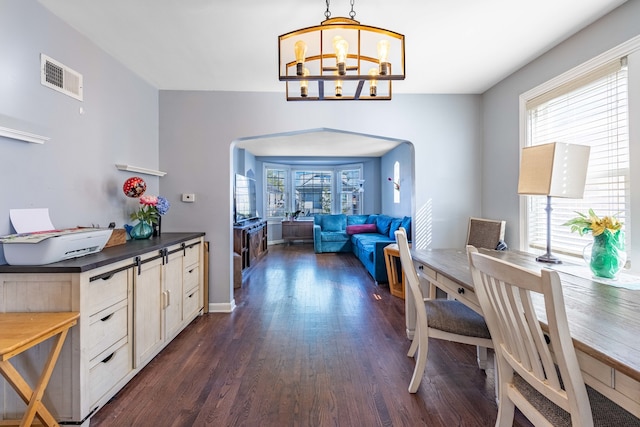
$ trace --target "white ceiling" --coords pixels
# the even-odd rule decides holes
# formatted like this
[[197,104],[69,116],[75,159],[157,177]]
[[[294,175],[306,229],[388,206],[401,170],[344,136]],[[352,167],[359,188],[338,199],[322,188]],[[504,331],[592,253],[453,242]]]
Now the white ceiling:
[[[279,35],[304,27],[317,25],[325,19],[326,2],[319,0],[249,0],[237,1],[203,0],[38,0],[41,4],[159,90],[205,90],[267,92],[284,92],[284,83],[278,80],[277,41]],[[354,3],[355,18],[363,24],[385,28],[404,34],[406,39],[406,80],[393,83],[394,93],[451,93],[480,94],[539,55],[618,6],[626,0],[362,0]],[[331,17],[349,16],[350,0],[335,0],[330,3]]]

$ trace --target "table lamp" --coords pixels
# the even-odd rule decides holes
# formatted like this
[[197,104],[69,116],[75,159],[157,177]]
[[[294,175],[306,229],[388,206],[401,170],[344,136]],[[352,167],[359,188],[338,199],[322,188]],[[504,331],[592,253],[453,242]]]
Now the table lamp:
[[590,147],[585,145],[580,145],[554,142],[546,144],[532,146],[523,148],[520,166],[520,173],[518,185],[518,195],[547,195],[547,204],[546,208],[547,218],[547,234],[546,253],[536,258],[538,262],[561,264],[560,260],[551,254],[551,197],[572,198],[583,198],[584,189],[589,159]]

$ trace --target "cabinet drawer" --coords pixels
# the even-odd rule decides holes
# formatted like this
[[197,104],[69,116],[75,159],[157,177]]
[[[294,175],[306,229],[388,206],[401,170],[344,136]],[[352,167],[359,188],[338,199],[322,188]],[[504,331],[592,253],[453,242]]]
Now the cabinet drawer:
[[[199,263],[200,257],[201,244],[185,248],[185,252],[184,265],[186,266],[190,266],[194,264]],[[186,243],[187,247],[188,246],[198,241],[191,241]]]
[[91,362],[92,366],[89,373],[90,397],[92,407],[121,380],[132,370],[130,343],[125,338],[114,346],[101,354]]
[[435,270],[432,269],[418,262],[414,262],[414,265],[419,276],[423,276],[426,280],[430,279],[435,280],[437,275],[435,271]]
[[200,276],[199,271],[199,265],[193,265],[185,268],[183,278],[183,288],[185,292],[188,292],[199,285],[199,280]]
[[[640,383],[632,378],[617,371],[615,373],[615,389],[624,395],[630,398],[636,405],[640,405]],[[634,415],[638,416],[638,411],[632,411]]]
[[578,350],[576,352],[577,359],[581,370],[582,371],[605,385],[609,388],[614,388],[614,369],[586,354]]
[[183,307],[183,319],[188,319],[191,317],[201,309],[200,298],[200,289],[201,288],[197,287],[185,292],[184,296]]
[[131,269],[128,269],[114,273],[103,278],[99,278],[90,282],[89,287],[89,314],[91,315],[101,311],[127,298],[128,288],[128,279]]
[[127,336],[128,332],[128,308],[127,301],[124,300],[90,317],[89,321],[88,348],[90,361],[91,360],[123,338]]

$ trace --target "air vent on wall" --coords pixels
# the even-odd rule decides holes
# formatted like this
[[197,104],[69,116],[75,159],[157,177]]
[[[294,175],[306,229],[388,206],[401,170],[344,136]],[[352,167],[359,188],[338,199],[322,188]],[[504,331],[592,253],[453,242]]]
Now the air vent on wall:
[[81,74],[41,53],[41,84],[65,94],[81,101],[83,100],[83,78]]

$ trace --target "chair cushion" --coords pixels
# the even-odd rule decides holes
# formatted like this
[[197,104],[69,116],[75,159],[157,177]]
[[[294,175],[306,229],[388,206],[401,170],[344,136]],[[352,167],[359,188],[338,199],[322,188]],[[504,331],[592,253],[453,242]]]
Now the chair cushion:
[[443,299],[432,299],[425,302],[429,327],[456,334],[473,337],[477,337],[490,339],[491,337],[485,321],[483,317],[459,301]]
[[[587,385],[586,388],[590,403],[593,418],[594,426],[640,426],[640,419],[636,417],[615,403]],[[520,376],[514,373],[514,379],[513,384],[517,390],[555,426],[572,426],[570,414],[556,405],[536,390]]]

